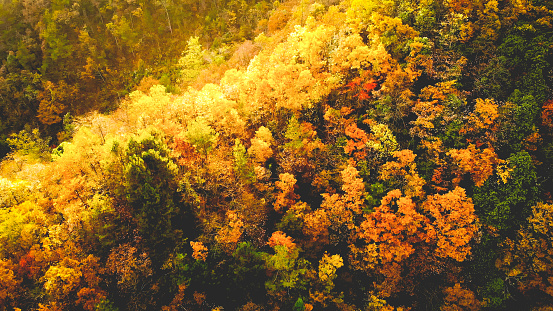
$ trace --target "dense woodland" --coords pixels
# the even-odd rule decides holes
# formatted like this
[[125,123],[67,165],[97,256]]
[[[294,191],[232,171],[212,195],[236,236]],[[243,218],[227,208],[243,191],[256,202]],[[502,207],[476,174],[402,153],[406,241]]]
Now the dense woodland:
[[262,1],[244,0],[4,0],[0,2],[0,306],[0,310],[169,310],[294,310],[443,310],[553,310],[553,2],[542,0],[319,0]]

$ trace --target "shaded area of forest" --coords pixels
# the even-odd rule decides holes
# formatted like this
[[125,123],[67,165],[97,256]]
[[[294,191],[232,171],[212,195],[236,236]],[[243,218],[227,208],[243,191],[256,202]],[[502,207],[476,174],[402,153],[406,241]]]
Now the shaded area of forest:
[[2,147],[7,154],[0,166],[0,310],[372,310],[551,310],[553,306],[553,69],[553,5],[546,1],[305,1],[280,2],[229,2],[44,2],[44,6],[29,6],[26,1],[3,4],[1,30],[6,39],[1,47]]
[[[26,126],[32,128],[39,127],[44,135],[54,136],[63,127],[63,118],[66,114],[79,115],[92,111],[108,112],[116,108],[124,97],[137,86],[144,77],[155,78],[172,93],[180,93],[179,85],[186,88],[179,73],[183,66],[179,61],[191,36],[201,37],[204,45],[211,47],[214,53],[206,57],[205,63],[220,63],[231,56],[233,43],[253,38],[255,32],[265,31],[269,13],[275,4],[262,1],[195,1],[191,0],[131,1],[69,1],[61,0],[19,1],[3,1],[0,7],[0,63],[0,139],[2,156],[7,152],[5,140],[9,134],[18,132]],[[260,29],[256,29],[258,22],[265,20]]]

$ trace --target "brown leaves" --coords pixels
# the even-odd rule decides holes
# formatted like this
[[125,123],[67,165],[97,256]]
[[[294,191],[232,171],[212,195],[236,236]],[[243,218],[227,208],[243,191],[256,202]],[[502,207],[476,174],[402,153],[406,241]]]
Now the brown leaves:
[[548,100],[543,104],[542,108],[542,112],[541,116],[542,124],[545,127],[550,131],[552,131],[553,129],[553,100]]
[[21,281],[15,274],[13,270],[14,268],[10,261],[0,259],[0,305],[8,307],[19,296],[21,289],[20,287]]
[[57,85],[49,81],[43,82],[44,91],[40,92],[39,96],[40,102],[37,116],[40,122],[46,125],[50,125],[58,123],[62,120],[62,114],[66,113],[70,106],[72,101],[74,101],[77,96],[77,88],[73,86],[68,85],[65,81],[61,80]]
[[126,244],[113,249],[109,256],[106,266],[107,271],[116,277],[118,286],[123,292],[131,292],[141,284],[146,282],[146,278],[152,275],[151,261],[146,253],[139,253],[139,251],[136,247]]
[[443,290],[445,295],[444,302],[440,309],[442,311],[455,311],[459,310],[474,311],[480,310],[482,306],[481,302],[477,300],[475,294],[471,290],[461,287],[460,283],[456,283],[453,287],[448,287]]

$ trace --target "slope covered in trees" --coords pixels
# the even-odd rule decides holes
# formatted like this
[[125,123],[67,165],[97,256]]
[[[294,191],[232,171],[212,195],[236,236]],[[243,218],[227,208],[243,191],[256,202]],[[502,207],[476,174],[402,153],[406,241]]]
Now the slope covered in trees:
[[[553,80],[553,5],[546,1],[382,1],[362,0],[314,2],[305,0],[280,3],[248,2],[135,2],[45,3],[43,8],[16,1],[2,6],[3,36],[15,30],[17,40],[4,40],[1,79],[5,141],[11,151],[0,164],[0,309],[45,310],[548,310],[553,308],[553,197]],[[192,25],[200,25],[201,39],[191,34]],[[33,46],[25,41],[41,42],[36,51],[23,51]],[[25,19],[18,18],[5,12],[20,12]],[[110,113],[89,112],[96,109],[108,109]]]

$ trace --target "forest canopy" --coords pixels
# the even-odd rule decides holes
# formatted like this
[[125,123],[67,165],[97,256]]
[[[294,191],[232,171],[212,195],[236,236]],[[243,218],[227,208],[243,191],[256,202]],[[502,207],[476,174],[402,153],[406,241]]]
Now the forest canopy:
[[553,3],[539,0],[440,1],[312,0],[268,1],[195,1],[191,0],[123,1],[14,0],[0,2],[0,310],[295,310],[528,310],[543,311],[553,309]]

